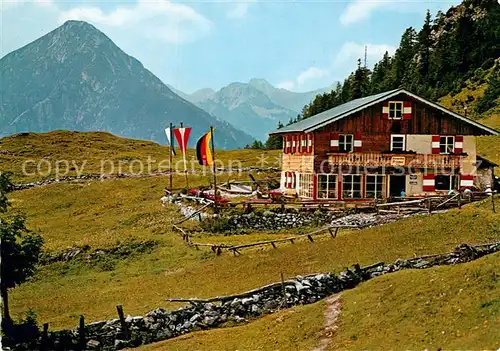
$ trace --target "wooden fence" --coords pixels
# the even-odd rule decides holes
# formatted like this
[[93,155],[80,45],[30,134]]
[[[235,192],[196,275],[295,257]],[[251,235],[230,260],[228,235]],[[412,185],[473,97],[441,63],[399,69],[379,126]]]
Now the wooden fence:
[[240,250],[247,248],[261,246],[267,246],[269,245],[276,249],[278,243],[289,243],[294,244],[296,240],[307,238],[310,242],[314,242],[313,236],[321,235],[328,232],[332,239],[336,237],[340,229],[362,229],[362,226],[350,225],[330,225],[316,230],[309,233],[271,240],[235,245],[222,244],[200,243],[192,241],[192,237],[182,228],[176,225],[172,225],[174,229],[179,232],[184,241],[190,246],[197,248],[202,247],[209,247],[216,255],[220,255],[223,250],[231,251],[234,255],[241,254]]

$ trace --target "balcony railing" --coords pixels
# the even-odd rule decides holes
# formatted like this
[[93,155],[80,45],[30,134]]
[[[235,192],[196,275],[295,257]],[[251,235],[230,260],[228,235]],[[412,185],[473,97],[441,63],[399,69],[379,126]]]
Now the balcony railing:
[[434,167],[455,168],[459,168],[462,156],[458,155],[438,154],[393,154],[371,153],[328,153],[328,162],[333,165],[346,166],[363,166],[406,167],[425,168]]

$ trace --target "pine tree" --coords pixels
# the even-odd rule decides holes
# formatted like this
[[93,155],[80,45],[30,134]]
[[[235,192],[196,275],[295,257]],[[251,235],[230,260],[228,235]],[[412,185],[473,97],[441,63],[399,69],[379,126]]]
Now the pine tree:
[[[270,150],[281,149],[283,148],[283,139],[281,135],[270,135],[267,140],[265,144],[265,148]],[[276,129],[280,129],[284,127],[283,122],[279,121]]]

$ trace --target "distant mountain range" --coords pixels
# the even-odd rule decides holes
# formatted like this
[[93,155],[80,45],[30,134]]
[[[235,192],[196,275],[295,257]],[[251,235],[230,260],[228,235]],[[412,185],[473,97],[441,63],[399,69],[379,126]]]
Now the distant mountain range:
[[[213,125],[216,129],[215,138],[217,147],[228,149],[242,147],[253,142],[253,137],[217,118],[176,94],[137,60],[123,52],[104,34],[88,23],[79,21],[68,21],[58,28],[33,42],[3,57],[0,61],[0,94],[2,98],[0,105],[0,137],[15,133],[28,131],[39,132],[62,129],[84,131],[106,131],[123,136],[166,143],[164,129],[170,121],[176,124],[182,121],[187,126],[193,127],[190,145],[194,145],[198,137]],[[206,95],[200,94],[200,98],[205,99]]]
[[331,90],[331,87],[308,92],[299,93],[277,88],[264,79],[252,79],[247,83],[232,83],[224,87],[217,92],[209,88],[199,90],[191,94],[187,94],[170,86],[170,88],[185,99],[193,103],[213,115],[221,118],[234,125],[258,139],[266,140],[269,132],[275,129],[279,120],[286,125],[290,118],[295,118],[306,104],[311,102],[315,96]]

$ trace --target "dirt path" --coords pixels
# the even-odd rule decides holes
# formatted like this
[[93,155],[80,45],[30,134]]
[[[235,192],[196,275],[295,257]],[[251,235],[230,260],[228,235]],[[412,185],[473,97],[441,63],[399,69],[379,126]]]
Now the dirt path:
[[338,327],[337,322],[340,314],[341,304],[340,299],[341,295],[340,293],[328,297],[325,301],[325,308],[324,313],[325,317],[324,334],[322,338],[319,342],[319,346],[312,351],[324,351],[331,342],[333,337],[334,333]]

